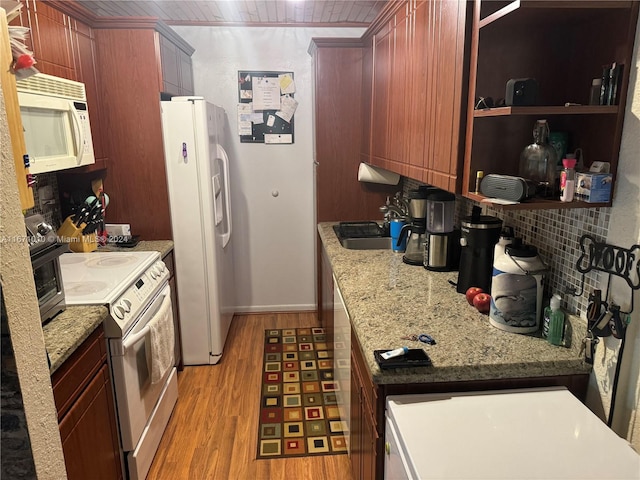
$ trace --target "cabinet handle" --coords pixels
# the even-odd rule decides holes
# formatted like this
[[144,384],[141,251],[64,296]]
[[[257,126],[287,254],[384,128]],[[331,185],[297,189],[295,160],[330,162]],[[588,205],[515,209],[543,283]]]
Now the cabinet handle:
[[390,455],[390,446],[389,442],[385,442],[385,451],[387,455]]

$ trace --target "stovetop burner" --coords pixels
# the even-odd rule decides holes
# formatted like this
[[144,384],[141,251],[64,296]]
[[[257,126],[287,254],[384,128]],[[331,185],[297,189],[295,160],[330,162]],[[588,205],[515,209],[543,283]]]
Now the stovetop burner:
[[90,260],[86,262],[86,266],[90,268],[105,268],[107,269],[115,267],[121,267],[130,264],[134,264],[138,262],[138,259],[132,255],[126,253],[122,253],[118,256],[100,257]]
[[93,252],[91,253],[73,253],[65,254],[60,257],[60,262],[66,298],[68,305],[111,305],[127,289],[135,282],[156,262],[160,260],[159,252]]

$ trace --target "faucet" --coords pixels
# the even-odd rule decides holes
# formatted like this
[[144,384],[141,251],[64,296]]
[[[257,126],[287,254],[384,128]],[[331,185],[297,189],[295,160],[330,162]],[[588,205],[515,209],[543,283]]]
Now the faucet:
[[384,219],[382,226],[385,232],[389,232],[389,223],[392,218],[407,218],[409,210],[407,201],[402,197],[401,192],[397,192],[392,200],[388,196],[385,205],[379,207],[380,212],[383,213]]

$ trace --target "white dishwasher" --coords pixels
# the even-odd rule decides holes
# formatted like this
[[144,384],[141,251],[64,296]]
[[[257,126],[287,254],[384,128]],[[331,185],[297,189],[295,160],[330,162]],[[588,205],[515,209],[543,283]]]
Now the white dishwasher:
[[566,389],[559,387],[550,388],[446,394],[387,396],[386,427],[385,480],[416,479],[495,480],[606,479],[640,479],[640,457],[625,440],[619,437]]

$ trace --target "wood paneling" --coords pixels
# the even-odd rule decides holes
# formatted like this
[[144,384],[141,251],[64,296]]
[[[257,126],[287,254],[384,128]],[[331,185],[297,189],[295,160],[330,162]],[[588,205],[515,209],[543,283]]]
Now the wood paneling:
[[261,379],[264,330],[274,328],[292,328],[318,325],[315,313],[280,313],[272,314],[236,315],[232,323],[221,362],[214,366],[187,366],[179,375],[179,397],[146,480],[185,479],[334,479],[353,480],[348,455],[318,456],[269,460],[256,458]]
[[314,115],[315,119],[316,185],[317,221],[350,221],[372,220],[380,218],[379,206],[383,205],[387,195],[392,195],[399,187],[368,184],[358,182],[357,178],[360,156],[360,137],[362,130],[362,50],[359,44],[352,47],[336,46],[336,42],[324,44],[322,39],[314,39],[315,89]]
[[328,2],[324,0],[307,0],[303,2],[292,2],[288,0],[245,0],[241,1],[219,0],[198,1],[184,0],[167,0],[151,2],[144,0],[130,0],[117,2],[106,0],[81,0],[77,2],[98,15],[119,17],[134,16],[156,16],[170,24],[205,25],[233,25],[252,26],[268,24],[274,26],[299,26],[308,24],[314,26],[367,26],[384,6],[385,2],[380,0],[344,0]]
[[105,180],[105,190],[110,196],[110,204],[107,213],[107,220],[111,223],[131,223],[132,233],[146,240],[172,239],[162,139],[159,92],[161,91],[159,65],[156,56],[158,34],[152,29],[123,30],[117,29],[94,29],[96,42],[103,110],[103,127],[107,133],[108,149],[110,160],[108,174]]

